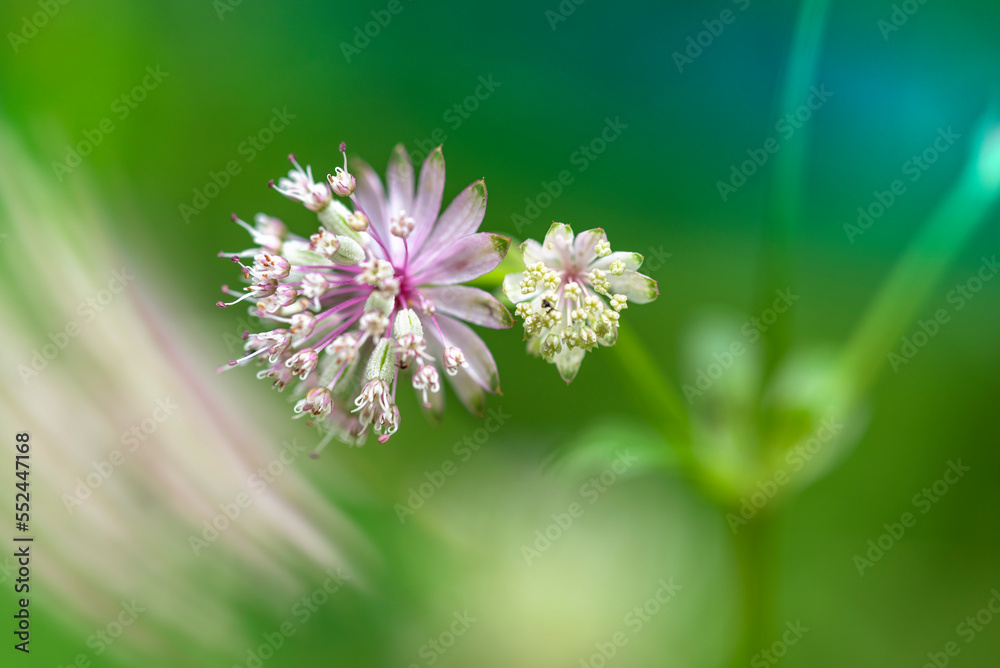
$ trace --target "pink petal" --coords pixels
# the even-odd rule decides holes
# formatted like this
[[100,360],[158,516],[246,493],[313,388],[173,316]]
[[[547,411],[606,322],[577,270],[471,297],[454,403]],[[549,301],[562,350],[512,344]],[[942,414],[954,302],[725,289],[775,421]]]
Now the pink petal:
[[388,197],[389,207],[387,212],[390,218],[402,210],[412,215],[414,198],[414,172],[410,157],[403,144],[397,144],[394,149],[389,162],[387,172]]
[[[446,315],[440,315],[435,316],[443,335],[446,346],[458,346],[463,352],[469,367],[459,369],[458,376],[465,374],[469,375],[483,388],[493,393],[500,393],[500,385],[498,372],[496,364],[487,346],[477,334],[468,326]],[[432,335],[437,336],[437,329],[433,328]]]
[[487,199],[487,191],[483,179],[469,185],[455,198],[438,219],[433,230],[421,249],[420,256],[421,266],[427,266],[430,261],[442,254],[443,250],[454,241],[475,233],[481,224],[485,214]]
[[470,412],[480,417],[484,416],[486,412],[486,399],[485,392],[481,385],[467,373],[466,374],[464,369],[454,376],[446,376],[451,384],[453,389],[461,402]]
[[[387,228],[391,230],[391,220],[401,211],[405,211],[408,215],[412,215],[414,200],[414,172],[410,157],[402,143],[395,146],[388,165],[387,173],[388,203],[386,213],[389,222]],[[398,237],[391,235],[387,236],[381,238],[390,248],[394,264],[401,265],[405,256],[404,241]]]
[[433,301],[439,312],[449,314],[472,324],[494,329],[505,329],[513,326],[514,320],[507,308],[490,294],[480,289],[466,286],[448,286],[450,287],[424,288],[419,291],[427,298]]
[[440,145],[432,151],[424,161],[420,171],[420,179],[412,215],[415,222],[415,228],[409,240],[411,251],[416,255],[432,230],[440,210],[445,182],[445,163]]
[[356,185],[355,196],[362,209],[369,219],[372,226],[381,239],[385,240],[389,237],[388,230],[388,220],[385,209],[385,194],[381,180],[375,171],[366,163],[360,160],[356,160],[353,168],[353,172],[356,178]]
[[[441,377],[447,379],[461,402],[471,413],[481,416],[485,414],[486,408],[485,390],[463,367],[454,377],[442,372]],[[421,315],[420,319],[425,332],[428,333],[428,344],[429,352],[438,360],[443,359],[444,346],[438,331],[438,325],[428,317]],[[440,401],[442,409],[444,404],[443,392],[439,392],[437,397],[431,398],[432,404],[432,409],[424,409],[433,413],[438,408],[435,402]]]
[[422,258],[413,276],[413,281],[418,285],[451,285],[465,282],[483,276],[498,266],[505,256],[509,248],[510,238],[486,232],[469,235],[448,245],[441,254],[437,261],[427,262]]

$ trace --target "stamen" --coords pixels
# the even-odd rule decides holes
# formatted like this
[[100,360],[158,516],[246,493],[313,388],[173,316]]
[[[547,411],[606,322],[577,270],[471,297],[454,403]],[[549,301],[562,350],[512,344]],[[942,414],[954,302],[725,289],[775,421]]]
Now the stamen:
[[243,270],[243,277],[248,280],[250,276],[250,268],[243,264],[240,259],[236,254],[231,257],[231,261],[239,265]]
[[311,182],[313,181],[311,173],[311,166],[304,170],[299,164],[294,153],[289,153],[288,158],[297,171],[304,175],[308,177],[309,181]]
[[316,345],[314,349],[318,351],[321,351],[353,325],[364,313],[359,313],[351,319],[346,322],[328,335]]
[[232,306],[244,300],[253,297],[252,292],[247,292],[237,299],[231,302],[224,302],[220,300],[216,302],[216,306],[220,308],[225,308],[229,306]]
[[327,179],[332,191],[339,196],[344,197],[350,197],[354,192],[356,185],[356,178],[348,172],[347,166],[346,143],[341,141],[340,150],[344,157],[344,166],[336,168],[335,174],[328,174]]
[[[251,234],[252,238],[256,239],[257,235],[257,231],[253,228],[247,223],[238,217],[238,216],[235,212],[231,214],[231,219]],[[274,187],[273,180],[268,184]]]
[[321,314],[317,316],[317,322],[326,319],[326,318],[355,304],[359,303],[368,299],[368,295],[361,295],[361,296],[350,299],[322,312]]

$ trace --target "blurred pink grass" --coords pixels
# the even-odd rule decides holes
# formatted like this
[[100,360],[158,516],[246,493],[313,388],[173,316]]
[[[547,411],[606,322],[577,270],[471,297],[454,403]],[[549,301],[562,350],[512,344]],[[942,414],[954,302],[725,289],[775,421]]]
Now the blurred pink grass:
[[[247,638],[231,599],[256,600],[263,608],[283,610],[281,596],[291,600],[333,568],[347,568],[347,553],[369,552],[357,529],[301,475],[308,458],[294,459],[265,491],[247,486],[254,471],[276,459],[285,437],[268,428],[268,412],[237,396],[198,345],[199,333],[188,324],[199,322],[169,291],[170,280],[148,273],[140,260],[114,247],[106,233],[106,220],[93,200],[78,187],[72,198],[33,163],[6,130],[0,128],[4,159],[0,168],[1,282],[9,298],[0,302],[3,331],[0,421],[10,431],[31,432],[32,533],[36,538],[36,567],[53,597],[47,611],[62,618],[86,652],[85,637],[117,616],[120,602],[134,599],[148,610],[116,644],[115,653],[171,653],[169,638],[179,637],[194,647],[234,650]],[[196,557],[188,541],[192,535],[202,538],[203,522],[220,513],[219,503],[232,503],[243,492],[253,503]],[[128,430],[151,416],[159,401],[169,398],[179,406],[132,452],[120,442]],[[78,505],[64,497],[116,449],[124,454],[123,462]],[[64,332],[69,322],[81,328],[36,375],[30,375],[33,352],[52,342],[48,333]],[[136,277],[93,316],[85,300],[103,294],[115,270]],[[286,419],[272,421],[290,430]]]

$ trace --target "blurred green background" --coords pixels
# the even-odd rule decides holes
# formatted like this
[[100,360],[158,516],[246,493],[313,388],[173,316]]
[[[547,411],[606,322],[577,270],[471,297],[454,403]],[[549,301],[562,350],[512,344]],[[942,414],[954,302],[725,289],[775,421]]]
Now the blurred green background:
[[[232,265],[214,254],[249,246],[228,215],[269,212],[307,235],[315,219],[265,186],[288,170],[288,152],[324,175],[340,164],[339,142],[381,171],[397,141],[424,153],[442,137],[448,172],[445,200],[484,176],[490,195],[484,230],[540,239],[553,218],[581,230],[603,225],[614,247],[647,254],[644,271],[660,282],[660,300],[628,311],[625,318],[666,377],[693,384],[696,373],[680,351],[706,310],[744,320],[759,313],[758,295],[789,287],[800,299],[785,320],[798,346],[839,345],[847,339],[879,286],[974,151],[979,121],[997,98],[1000,6],[970,1],[925,3],[886,39],[878,24],[893,14],[892,3],[832,2],[813,78],[834,94],[782,148],[805,150],[801,216],[788,286],[761,279],[766,240],[764,218],[773,175],[767,164],[724,202],[716,184],[776,132],[778,101],[799,7],[795,2],[581,3],[538,3],[400,2],[398,14],[385,14],[390,3],[216,2],[148,3],[72,0],[22,42],[7,35],[0,59],[0,114],[41,171],[40,188],[22,196],[99,202],[99,234],[138,275],[137,287],[209,365],[230,359],[238,314],[214,308],[219,285],[236,280]],[[294,562],[295,580],[267,584],[232,551],[211,552],[175,571],[232,616],[204,621],[216,644],[151,625],[96,657],[86,638],[114,616],[104,606],[128,595],[90,589],[94,619],[61,599],[74,586],[39,569],[31,660],[3,646],[3,665],[68,665],[82,652],[98,665],[248,665],[248,653],[286,620],[298,628],[263,666],[598,666],[592,656],[619,630],[629,635],[608,666],[726,666],[739,632],[739,593],[730,531],[722,514],[657,459],[663,447],[643,403],[643,389],[618,372],[624,360],[616,349],[591,354],[568,389],[553,368],[526,354],[517,331],[482,333],[499,364],[504,394],[489,404],[511,416],[466,463],[452,448],[483,425],[452,398],[443,425],[427,425],[409,396],[402,405],[404,428],[386,447],[330,448],[320,461],[296,460],[297,474],[356,529],[357,549],[344,549],[354,580],[299,627],[292,606],[327,578],[315,562]],[[989,282],[911,362],[893,373],[887,360],[864,405],[870,417],[851,456],[783,509],[770,562],[774,625],[800,620],[810,631],[779,660],[787,666],[923,665],[953,640],[962,648],[953,665],[992,666],[1000,650],[1000,621],[965,642],[955,627],[985,606],[1000,582],[997,524],[998,430],[991,406],[1000,388],[1000,285]],[[20,232],[2,241],[4,299],[29,333],[4,361],[8,399],[22,391],[17,368],[66,318],[36,275],[14,269]],[[263,464],[287,438],[311,445],[315,433],[289,419],[290,407],[244,369],[211,381],[273,450],[256,453]],[[631,446],[643,462],[606,491],[536,562],[526,565],[521,548],[580,496],[580,485],[611,464],[607,452]],[[958,458],[972,469],[862,577],[854,561]],[[850,239],[844,227],[904,173],[905,163],[931,145],[941,127],[962,135],[863,235]],[[919,309],[925,320],[1000,247],[996,213],[991,212]],[[150,540],[183,544],[209,512],[192,513],[189,525],[158,524],[153,510],[124,525],[136,555],[157,559]],[[395,507],[450,458],[458,473],[402,525]],[[637,633],[622,621],[672,577],[683,589]],[[68,175],[52,166],[107,118],[115,129]],[[728,8],[734,19],[679,72],[674,56]],[[241,171],[187,222],[182,210],[232,160]],[[40,3],[10,0],[0,7],[2,32],[20,34]],[[465,610],[477,620],[443,653],[421,651]],[[576,152],[599,136],[608,118],[626,124],[620,135],[592,160]],[[288,111],[288,126],[251,154],[246,143],[270,123],[275,109]],[[142,83],[149,66],[168,74],[125,114],[122,97]],[[574,179],[547,207],[537,197],[565,169]],[[353,41],[374,13],[392,18],[367,44]],[[143,414],[122,416],[108,438],[88,441],[97,453]],[[64,413],[26,415],[11,408],[20,424],[69,421]],[[81,536],[100,559],[103,524]],[[27,154],[6,152],[4,170],[20,173]],[[70,307],[89,293],[69,281]],[[49,513],[65,513],[56,488]],[[144,509],[171,503],[154,492]],[[4,573],[4,617],[12,596]],[[153,649],[157,632],[173,650]],[[66,233],[85,255],[87,241]],[[488,94],[479,78],[498,83]]]

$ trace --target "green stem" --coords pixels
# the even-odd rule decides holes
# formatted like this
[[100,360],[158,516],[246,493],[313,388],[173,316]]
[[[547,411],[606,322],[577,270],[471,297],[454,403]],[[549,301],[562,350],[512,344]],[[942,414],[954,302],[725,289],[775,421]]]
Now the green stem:
[[[753,656],[770,643],[771,622],[774,618],[773,599],[775,588],[770,576],[774,571],[773,518],[768,512],[761,512],[734,536],[740,591],[741,630],[739,643],[732,660],[733,668],[749,666]],[[791,286],[793,248],[798,222],[801,218],[807,139],[806,131],[800,131],[799,135],[774,157],[772,188],[765,219],[766,229],[760,301],[760,310],[770,306],[774,298],[773,290]],[[815,77],[830,0],[804,0],[800,9],[778,105],[779,113],[788,113],[800,105]],[[791,318],[784,317],[764,334],[765,374],[769,375],[786,354],[791,342]]]
[[[752,665],[751,659],[775,640],[773,627],[777,584],[774,576],[777,571],[775,560],[776,517],[773,511],[769,512],[765,509],[738,530],[734,537],[734,544],[740,593],[739,616],[742,623],[736,650],[732,657],[730,665],[734,668],[746,668]],[[739,513],[739,508],[731,508],[726,512]]]
[[664,433],[671,448],[684,463],[691,463],[690,436],[690,419],[681,397],[673,386],[666,382],[655,361],[641,340],[635,336],[629,327],[623,325],[619,327],[618,339],[615,347],[621,363],[618,367],[627,380],[626,384],[654,418],[654,422]]
[[[791,259],[797,224],[801,218],[802,186],[806,156],[808,127],[797,131],[797,136],[774,156],[772,182],[765,219],[766,227],[760,303],[761,310],[770,306],[774,299],[774,290],[790,286],[792,273]],[[777,109],[781,115],[794,111],[808,96],[816,72],[829,0],[805,0],[801,7],[789,55]],[[791,318],[781,319],[765,332],[765,343],[767,371],[771,371],[790,346]]]
[[[690,417],[679,394],[663,377],[656,362],[643,343],[629,328],[621,326],[616,349],[621,363],[617,366],[638,400],[653,418],[653,422],[666,436],[668,447],[678,459],[678,463],[696,489],[714,503],[724,518],[729,513],[740,514],[740,508],[734,505],[733,494],[725,494],[713,482],[712,476],[704,470],[692,452]],[[740,635],[732,666],[747,667],[754,655],[773,641],[774,598],[777,587],[773,579],[776,572],[775,526],[776,508],[767,507],[734,534],[733,543],[736,560],[740,607]]]
[[960,181],[931,215],[879,291],[842,353],[842,368],[849,390],[855,397],[862,393],[886,365],[886,355],[894,349],[907,328],[911,327],[921,307],[963,244],[986,218],[1000,191],[1000,143],[996,130],[985,122]]

